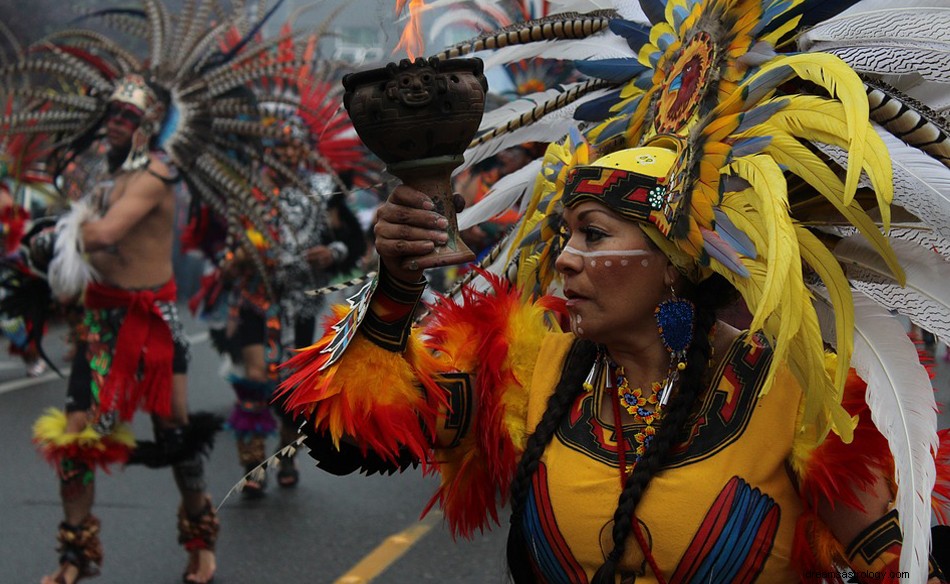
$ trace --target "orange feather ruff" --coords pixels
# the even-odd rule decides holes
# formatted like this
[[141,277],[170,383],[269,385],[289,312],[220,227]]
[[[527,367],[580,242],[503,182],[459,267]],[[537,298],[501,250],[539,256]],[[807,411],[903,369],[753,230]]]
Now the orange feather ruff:
[[335,336],[332,328],[346,313],[346,307],[335,306],[335,316],[327,319],[325,335],[313,345],[301,350],[282,366],[293,372],[278,388],[274,399],[284,398],[286,411],[304,415],[318,432],[328,432],[337,448],[344,437],[354,442],[364,454],[371,449],[386,460],[396,462],[403,447],[425,465],[427,452],[434,439],[438,409],[445,407],[444,392],[423,390],[418,381],[431,388],[434,362],[424,356],[425,350],[417,339],[411,337],[405,353],[393,353],[374,344],[357,332],[341,358],[324,370],[320,370],[329,359],[329,355],[322,352]]
[[528,387],[543,337],[550,332],[548,312],[564,312],[564,301],[547,296],[528,306],[521,302],[519,291],[497,277],[483,273],[493,286],[488,293],[465,288],[462,305],[448,300],[435,307],[427,332],[427,345],[438,352],[440,360],[453,370],[471,372],[474,376],[475,416],[473,427],[457,447],[435,451],[435,459],[443,482],[425,510],[439,503],[454,535],[466,537],[490,527],[490,521],[499,524],[498,509],[507,499],[516,466],[525,446]]
[[893,459],[886,439],[872,422],[870,411],[865,399],[867,384],[851,369],[846,380],[842,405],[851,416],[858,416],[858,423],[854,431],[854,440],[846,445],[837,434],[830,434],[812,454],[804,468],[801,489],[802,499],[807,508],[817,509],[817,502],[822,499],[834,505],[837,501],[861,511],[862,507],[855,493],[857,489],[868,490],[878,476],[893,476]]

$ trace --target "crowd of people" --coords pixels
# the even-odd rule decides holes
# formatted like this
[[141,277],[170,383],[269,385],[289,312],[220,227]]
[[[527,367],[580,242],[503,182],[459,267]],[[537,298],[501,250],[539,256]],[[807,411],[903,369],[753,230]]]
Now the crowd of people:
[[[950,125],[930,108],[808,36],[833,17],[848,26],[878,17],[876,5],[849,21],[847,1],[821,12],[804,2],[729,1],[641,3],[638,23],[622,10],[538,14],[454,51],[522,43],[583,41],[583,50],[616,41],[633,54],[579,57],[569,79],[538,79],[541,89],[483,131],[497,147],[470,147],[468,165],[452,179],[463,239],[478,257],[472,264],[421,270],[429,253],[447,241],[447,221],[429,195],[391,180],[345,120],[336,67],[323,68],[315,49],[318,33],[285,33],[267,40],[258,31],[268,17],[235,13],[219,23],[200,11],[173,20],[160,0],[146,0],[141,14],[104,11],[90,16],[132,19],[152,31],[146,57],[140,58],[97,33],[76,28],[44,39],[0,62],[7,109],[0,119],[0,145],[9,157],[17,137],[32,136],[30,161],[62,195],[62,208],[44,219],[0,188],[5,257],[2,330],[32,376],[43,374],[42,334],[56,317],[74,339],[63,409],[50,408],[35,421],[33,441],[55,469],[64,516],[56,531],[59,557],[42,584],[69,584],[98,575],[104,558],[95,511],[96,472],[124,463],[171,469],[180,497],[177,520],[186,584],[214,581],[219,519],[203,468],[218,431],[234,432],[238,465],[233,478],[248,501],[265,496],[269,479],[288,489],[300,482],[298,446],[328,472],[435,470],[441,479],[433,499],[455,535],[470,536],[493,525],[507,508],[507,566],[515,583],[839,582],[845,568],[861,582],[946,582],[950,561],[942,527],[950,515],[950,431],[938,429],[931,378],[897,314],[922,331],[927,351],[946,339],[949,298],[930,285],[950,276],[950,213],[944,185],[950,183]],[[189,346],[178,311],[186,307],[207,325],[235,400],[228,419],[188,409]],[[178,248],[206,266],[195,292],[182,299],[173,269]],[[542,121],[548,97],[561,105],[576,99],[571,127]],[[924,145],[890,122],[907,114],[930,132]],[[318,292],[343,281],[349,305],[330,308]],[[151,417],[154,440],[136,438],[128,425],[139,411]],[[902,175],[899,160],[927,166],[932,183]],[[21,157],[0,179],[27,181]],[[217,44],[198,40],[211,28],[222,33]],[[443,79],[415,92],[426,93],[449,83]]]

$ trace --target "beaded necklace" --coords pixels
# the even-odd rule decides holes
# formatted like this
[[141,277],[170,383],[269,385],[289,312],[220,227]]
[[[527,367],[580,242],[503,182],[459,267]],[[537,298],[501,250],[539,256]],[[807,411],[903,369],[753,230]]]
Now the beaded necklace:
[[[620,406],[626,410],[636,421],[643,424],[644,428],[634,434],[634,439],[637,445],[635,451],[635,463],[641,459],[655,436],[661,415],[662,407],[658,402],[658,396],[663,387],[660,382],[653,382],[651,388],[653,393],[648,397],[644,397],[642,388],[630,388],[623,366],[616,369],[617,390]],[[648,409],[650,405],[653,409]],[[622,425],[618,422],[618,427]]]

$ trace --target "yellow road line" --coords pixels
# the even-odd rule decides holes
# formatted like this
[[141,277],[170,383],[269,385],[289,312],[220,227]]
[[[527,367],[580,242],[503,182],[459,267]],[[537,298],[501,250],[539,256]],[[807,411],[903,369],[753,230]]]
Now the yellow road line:
[[433,510],[421,521],[401,532],[389,536],[369,554],[345,574],[336,580],[333,584],[365,584],[372,581],[408,551],[411,547],[431,530],[442,518],[441,512]]

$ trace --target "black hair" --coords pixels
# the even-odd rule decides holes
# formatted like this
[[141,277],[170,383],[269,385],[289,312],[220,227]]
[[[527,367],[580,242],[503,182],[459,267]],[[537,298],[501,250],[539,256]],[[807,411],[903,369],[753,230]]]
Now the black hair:
[[[632,529],[633,514],[652,477],[660,470],[673,446],[679,439],[691,412],[706,388],[709,359],[712,353],[708,335],[716,321],[716,312],[736,299],[736,290],[722,276],[714,275],[698,285],[684,284],[679,295],[694,302],[696,309],[694,339],[688,351],[686,368],[681,374],[679,387],[664,410],[663,419],[655,438],[637,463],[618,500],[612,532],[614,546],[592,580],[590,584],[614,584],[618,564],[624,553],[627,539]],[[507,545],[507,559],[513,583],[528,584],[535,582],[522,525],[523,515],[531,477],[537,468],[544,450],[552,438],[560,422],[582,389],[583,381],[596,359],[597,349],[593,342],[576,339],[566,360],[561,378],[539,423],[530,437],[516,471],[510,494],[512,516]]]

